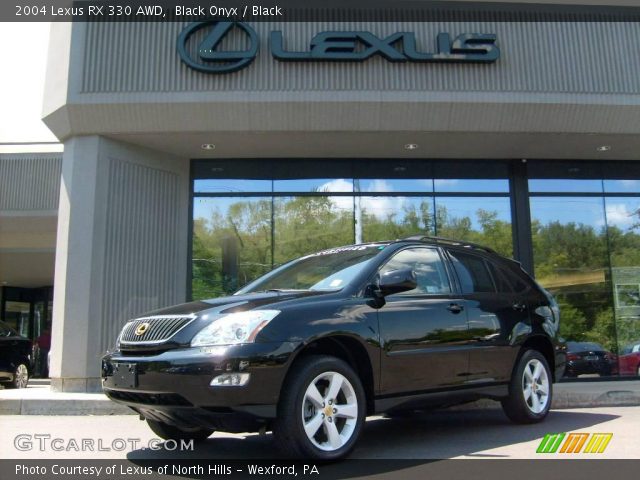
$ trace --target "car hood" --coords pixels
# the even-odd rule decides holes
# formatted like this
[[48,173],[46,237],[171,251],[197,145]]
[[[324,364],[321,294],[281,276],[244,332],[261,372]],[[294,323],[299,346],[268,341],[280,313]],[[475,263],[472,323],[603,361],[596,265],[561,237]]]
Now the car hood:
[[310,291],[283,291],[281,292],[268,292],[239,295],[234,295],[206,300],[186,303],[149,312],[142,316],[171,315],[194,315],[204,313],[205,311],[209,314],[223,314],[243,311],[262,308],[288,301],[315,296],[325,295],[336,292]]

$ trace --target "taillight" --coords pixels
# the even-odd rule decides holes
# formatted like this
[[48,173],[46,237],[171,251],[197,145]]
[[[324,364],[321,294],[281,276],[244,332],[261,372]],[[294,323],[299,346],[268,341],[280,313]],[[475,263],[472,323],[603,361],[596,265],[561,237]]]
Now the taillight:
[[579,359],[579,356],[573,353],[567,353],[566,359],[569,361],[574,361]]

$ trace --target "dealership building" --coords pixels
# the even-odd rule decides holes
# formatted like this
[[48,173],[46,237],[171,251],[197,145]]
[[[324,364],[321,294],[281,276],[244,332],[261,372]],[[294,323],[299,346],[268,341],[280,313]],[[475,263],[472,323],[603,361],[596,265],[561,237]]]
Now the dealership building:
[[224,294],[292,258],[331,246],[396,238],[417,233],[478,241],[519,260],[562,303],[566,339],[601,345],[609,364],[599,375],[620,377],[639,374],[633,351],[640,342],[640,12],[622,1],[593,6],[599,2],[565,0],[565,6],[550,4],[484,12],[482,2],[468,2],[464,10],[398,19],[382,12],[370,20],[208,22],[52,23],[43,120],[65,146],[62,154],[0,155],[0,268],[2,318],[32,337],[52,318],[51,387],[62,392],[100,390],[100,356],[113,345],[124,322],[147,311],[176,303]]

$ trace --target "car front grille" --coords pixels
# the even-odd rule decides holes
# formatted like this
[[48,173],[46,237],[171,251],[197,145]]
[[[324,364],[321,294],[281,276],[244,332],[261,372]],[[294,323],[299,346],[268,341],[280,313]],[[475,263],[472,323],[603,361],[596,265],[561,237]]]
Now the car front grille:
[[195,314],[188,316],[160,316],[142,317],[131,321],[126,324],[123,329],[120,336],[120,345],[128,345],[159,344],[169,339],[195,319]]

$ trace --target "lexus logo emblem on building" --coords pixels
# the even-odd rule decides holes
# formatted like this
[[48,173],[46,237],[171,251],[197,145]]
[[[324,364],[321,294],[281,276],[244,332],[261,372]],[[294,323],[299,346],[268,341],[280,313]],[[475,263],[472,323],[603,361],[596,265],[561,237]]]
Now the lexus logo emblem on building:
[[[496,34],[470,33],[463,33],[454,37],[446,32],[437,33],[433,47],[425,51],[419,48],[415,32],[401,32],[380,36],[367,31],[330,31],[320,32],[310,39],[306,50],[291,50],[285,48],[285,39],[282,31],[273,31],[269,34],[271,55],[275,60],[289,62],[316,62],[320,61],[363,62],[375,56],[379,56],[393,63],[493,63],[500,58]],[[212,73],[227,73],[237,71],[249,65],[258,54],[260,40],[255,30],[244,22],[216,21],[191,23],[179,35],[177,48],[182,61],[190,67],[201,72]],[[223,50],[221,43],[232,29],[240,29],[248,39],[248,48],[244,50]],[[206,32],[197,36],[202,39],[196,48],[192,36],[206,28]]]
[[137,326],[137,327],[135,330],[135,335],[140,336],[142,335],[149,329],[150,325],[148,322],[144,322]]
[[[242,22],[218,21],[195,22],[187,26],[179,35],[177,45],[178,52],[183,62],[191,68],[206,73],[228,73],[237,71],[249,65],[257,55],[259,47],[259,39],[254,29]],[[222,41],[234,27],[246,33],[249,43],[249,48],[244,51],[223,51],[219,48]],[[190,38],[202,29],[209,29],[204,38],[198,45],[195,55],[192,53],[193,49],[191,45]]]

